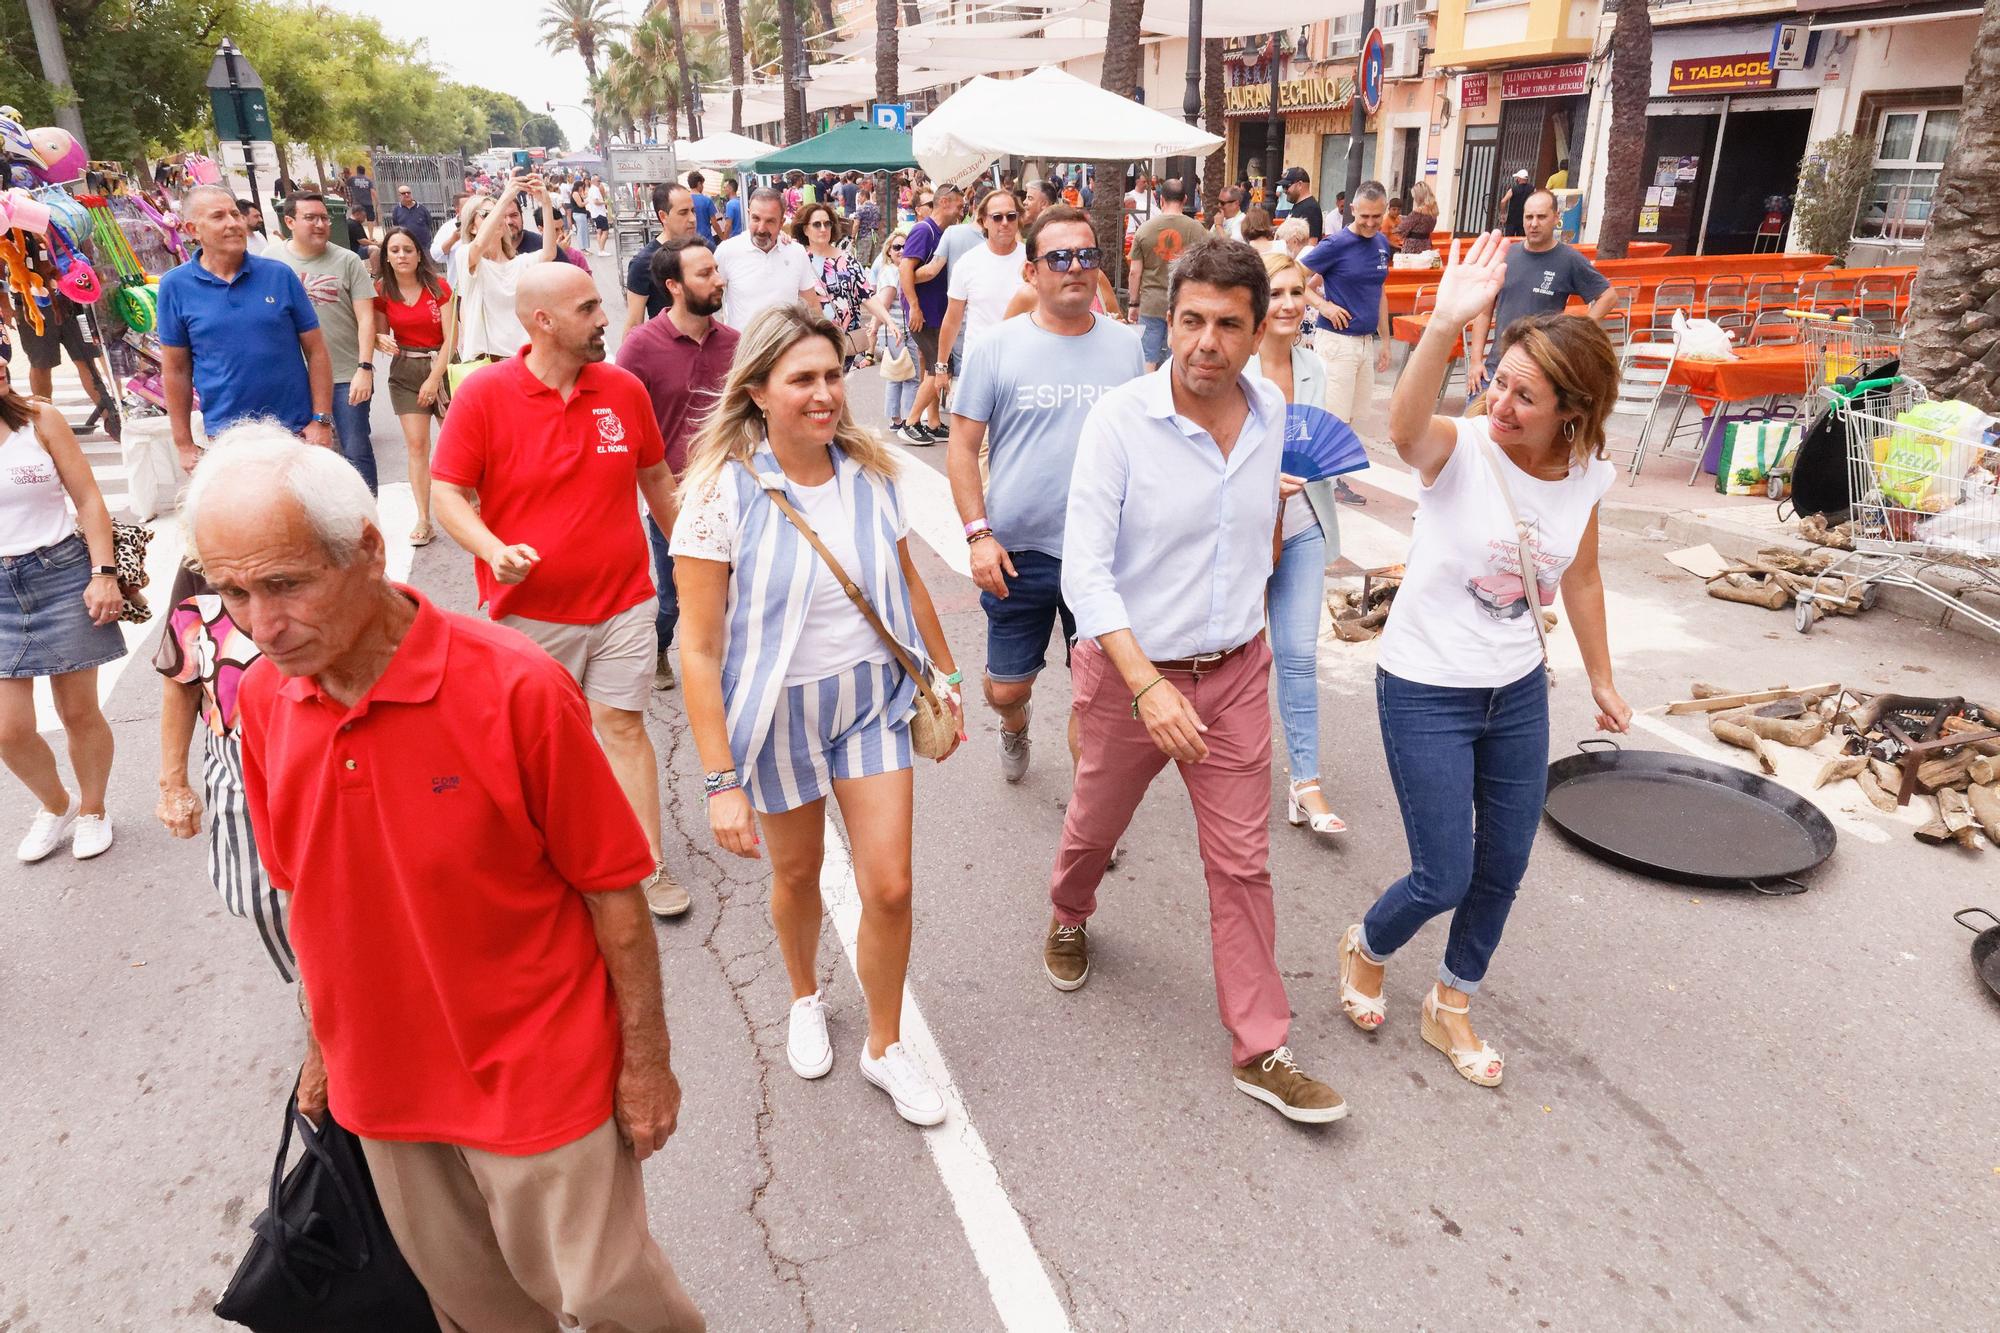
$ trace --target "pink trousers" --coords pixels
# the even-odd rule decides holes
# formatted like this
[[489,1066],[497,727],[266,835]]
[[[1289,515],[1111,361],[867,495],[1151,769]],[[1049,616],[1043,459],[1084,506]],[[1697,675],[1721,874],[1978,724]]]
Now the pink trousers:
[[[1210,674],[1168,673],[1167,680],[1187,698],[1207,727],[1208,758],[1197,764],[1177,764],[1195,811],[1198,841],[1209,893],[1212,957],[1221,1021],[1232,1037],[1232,1062],[1240,1066],[1286,1042],[1291,1011],[1275,958],[1275,915],[1268,861],[1271,767],[1270,650],[1262,638]],[[1096,893],[1109,859],[1151,781],[1169,761],[1133,714],[1126,684],[1095,642],[1079,642],[1072,659],[1073,708],[1079,720],[1081,757],[1054,867],[1050,894],[1057,920],[1080,925],[1096,911]]]

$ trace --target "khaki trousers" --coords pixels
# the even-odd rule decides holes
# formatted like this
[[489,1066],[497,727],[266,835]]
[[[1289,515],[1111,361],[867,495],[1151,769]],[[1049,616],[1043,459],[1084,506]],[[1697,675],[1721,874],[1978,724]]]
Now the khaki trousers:
[[1323,407],[1342,422],[1352,425],[1358,414],[1370,407],[1374,382],[1374,368],[1380,345],[1375,335],[1346,335],[1323,326],[1315,334],[1314,348],[1328,373]]
[[700,1333],[705,1323],[648,1229],[641,1166],[609,1120],[578,1140],[541,1154],[515,1157],[440,1143],[361,1141],[391,1232],[412,1269],[427,1289],[443,1333],[543,1333],[576,1327],[591,1333]]

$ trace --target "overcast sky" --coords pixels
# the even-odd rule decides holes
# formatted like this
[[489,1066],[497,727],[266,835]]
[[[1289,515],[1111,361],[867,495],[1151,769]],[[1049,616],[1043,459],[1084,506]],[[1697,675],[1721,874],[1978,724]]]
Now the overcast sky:
[[[539,19],[545,0],[329,0],[331,8],[370,15],[396,40],[424,42],[431,61],[457,81],[484,86],[519,97],[533,113],[544,110],[544,103],[557,103],[554,113],[575,149],[585,145],[589,136],[589,117],[580,109],[587,91],[582,61],[573,53],[555,54],[539,44]],[[630,19],[643,11],[643,0],[618,0]]]

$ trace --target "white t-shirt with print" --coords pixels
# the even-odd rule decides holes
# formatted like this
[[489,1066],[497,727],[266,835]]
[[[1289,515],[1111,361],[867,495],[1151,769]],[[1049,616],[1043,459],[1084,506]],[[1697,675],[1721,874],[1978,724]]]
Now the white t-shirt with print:
[[[846,671],[864,662],[890,663],[890,651],[815,552],[815,578],[804,621],[783,681],[787,686],[806,684]],[[670,542],[670,554],[735,564],[736,486],[726,477],[705,486],[680,510]],[[799,512],[851,578],[860,579],[863,572],[855,534],[852,501],[841,493],[838,476],[815,487],[791,482]],[[897,513],[899,540],[908,535],[907,522]],[[857,476],[852,485],[869,484]]]
[[1519,469],[1490,440],[1488,420],[1484,416],[1457,420],[1458,443],[1433,484],[1421,488],[1405,573],[1379,644],[1378,664],[1392,675],[1421,684],[1453,688],[1495,688],[1515,682],[1541,665],[1541,651],[1520,577],[1512,518],[1483,452],[1491,449],[1523,521],[1530,525],[1540,606],[1550,605],[1596,507],[1615,479],[1614,465],[1600,458],[1556,481],[1541,480]]
[[1003,321],[1007,306],[1024,282],[1022,274],[1026,256],[1025,247],[1018,244],[1003,256],[984,244],[967,253],[949,267],[948,298],[965,301],[964,326],[964,345],[969,353],[976,339]]

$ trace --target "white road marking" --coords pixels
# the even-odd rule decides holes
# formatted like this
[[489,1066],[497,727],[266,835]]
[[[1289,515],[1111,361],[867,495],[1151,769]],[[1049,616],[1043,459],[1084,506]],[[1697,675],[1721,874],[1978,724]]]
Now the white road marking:
[[[967,578],[971,576],[969,553],[964,537],[964,529],[951,494],[948,477],[918,458],[906,447],[891,442],[889,447],[903,456],[897,482],[904,501],[905,515],[912,529],[954,570]],[[941,451],[944,445],[934,447]]]
[[[901,1041],[938,1086],[947,1105],[946,1120],[922,1133],[1003,1324],[1012,1333],[1066,1333],[1072,1327],[1022,1220],[1010,1202],[992,1156],[974,1124],[913,994],[904,988]],[[860,905],[849,850],[839,828],[828,816],[821,882],[822,896],[851,968],[855,966]]]

